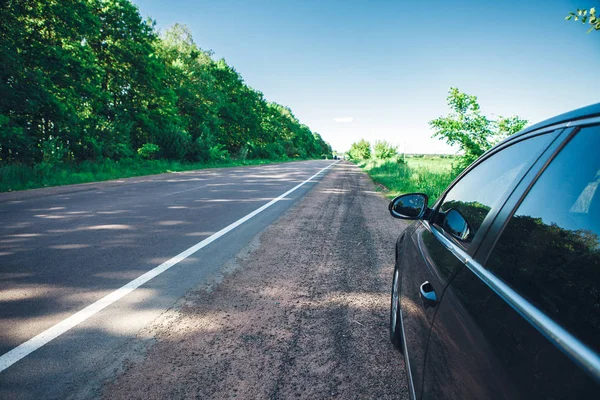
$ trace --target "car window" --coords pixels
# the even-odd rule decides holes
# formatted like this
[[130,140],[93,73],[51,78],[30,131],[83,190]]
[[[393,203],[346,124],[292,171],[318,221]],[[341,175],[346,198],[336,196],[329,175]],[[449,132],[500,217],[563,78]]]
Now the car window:
[[520,141],[498,152],[479,164],[467,174],[448,191],[438,211],[435,224],[460,243],[467,243],[471,242],[482,223],[491,210],[501,206],[516,183],[525,173],[553,137],[550,133]]
[[543,173],[522,202],[502,233],[487,263],[487,267],[523,296],[560,324],[600,352],[600,249],[600,158],[597,153],[600,148],[600,126],[582,129],[558,155]]

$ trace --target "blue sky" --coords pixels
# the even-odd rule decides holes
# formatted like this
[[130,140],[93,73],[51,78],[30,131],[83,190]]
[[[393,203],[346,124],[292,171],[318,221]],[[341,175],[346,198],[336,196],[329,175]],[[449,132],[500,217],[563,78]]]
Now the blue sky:
[[557,114],[600,101],[597,85],[600,68],[600,32],[587,33],[587,28],[579,23],[563,21],[570,10],[592,7],[593,3],[558,0],[536,1],[350,1],[310,0],[251,1],[134,0],[143,16],[156,19],[158,28],[163,30],[176,23],[186,24],[192,31],[195,41],[201,48],[213,51],[216,58],[224,58],[240,72],[249,85],[263,92],[267,99],[289,106],[297,117],[340,151],[346,151],[351,143],[361,138],[369,140],[384,139],[406,148],[409,153],[455,152],[444,143],[431,137],[428,121],[447,113],[446,100],[448,89],[454,86],[467,93],[477,95],[485,115],[519,115],[534,123]]

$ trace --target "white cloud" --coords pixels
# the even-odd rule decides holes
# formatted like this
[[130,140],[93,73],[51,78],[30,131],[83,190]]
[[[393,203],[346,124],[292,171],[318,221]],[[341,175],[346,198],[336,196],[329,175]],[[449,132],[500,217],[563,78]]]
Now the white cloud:
[[354,119],[353,117],[337,117],[339,118],[334,118],[334,121],[338,123],[351,123],[355,120]]

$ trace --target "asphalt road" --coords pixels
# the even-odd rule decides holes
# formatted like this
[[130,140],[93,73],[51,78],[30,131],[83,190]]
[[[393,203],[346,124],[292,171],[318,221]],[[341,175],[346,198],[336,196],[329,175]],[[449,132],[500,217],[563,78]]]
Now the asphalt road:
[[[324,160],[251,167],[229,168],[163,175],[0,195],[0,356],[53,326],[281,195],[332,163]],[[131,346],[153,340],[153,335],[142,328],[158,318],[190,290],[210,278],[258,233],[263,230],[306,193],[328,170],[273,205],[127,295],[0,372],[0,398],[63,398],[87,396],[94,393],[96,386],[121,368],[125,355],[131,353]]]
[[403,357],[391,344],[388,331],[391,280],[394,267],[394,244],[398,235],[408,224],[389,215],[387,199],[375,190],[372,180],[354,164],[343,162],[338,164],[301,200],[251,241],[226,268],[222,281],[209,292],[201,288],[188,292],[180,307],[174,307],[151,325],[155,341],[127,363],[127,369],[109,379],[100,394],[102,398],[113,400],[212,399],[286,399],[400,400],[409,398]]

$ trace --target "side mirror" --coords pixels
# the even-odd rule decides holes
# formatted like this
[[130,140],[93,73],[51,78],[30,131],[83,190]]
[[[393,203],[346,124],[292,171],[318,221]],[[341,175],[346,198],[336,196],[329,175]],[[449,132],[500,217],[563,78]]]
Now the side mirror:
[[427,209],[428,201],[428,196],[422,193],[414,193],[410,194],[407,194],[397,197],[391,201],[388,208],[393,217],[402,219],[415,220],[423,218],[424,215]]
[[447,211],[443,217],[442,228],[448,233],[457,239],[464,242],[469,242],[471,238],[471,233],[472,231],[467,221],[463,215],[457,210],[452,208]]

